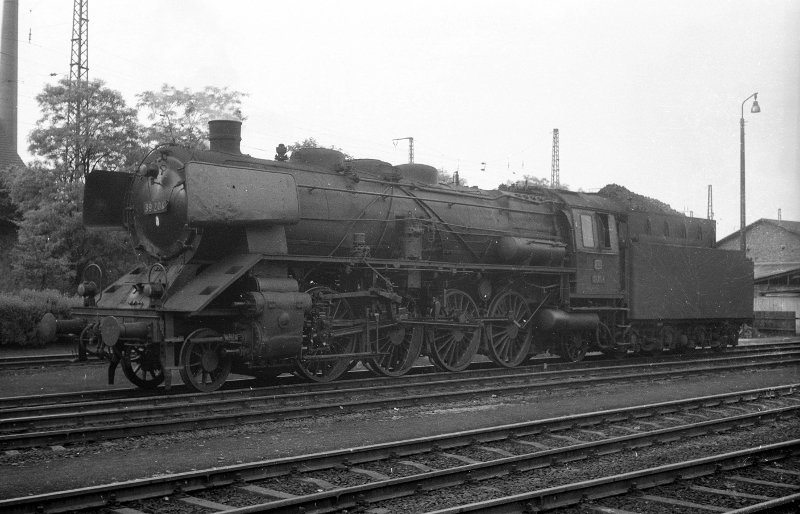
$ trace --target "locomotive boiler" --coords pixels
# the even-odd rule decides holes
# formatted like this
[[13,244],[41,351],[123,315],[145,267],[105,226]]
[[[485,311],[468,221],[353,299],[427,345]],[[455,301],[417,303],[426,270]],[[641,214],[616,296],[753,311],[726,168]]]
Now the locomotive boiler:
[[590,350],[651,352],[736,344],[738,325],[752,317],[752,264],[739,253],[715,249],[714,221],[639,210],[609,196],[536,188],[513,191],[490,191],[438,183],[436,168],[420,164],[393,165],[373,159],[348,159],[334,149],[304,148],[288,154],[281,144],[274,160],[257,159],[240,153],[240,121],[210,121],[210,151],[190,150],[174,144],[154,148],[134,174],[96,171],[86,178],[83,222],[92,229],[128,230],[143,263],[109,286],[87,276],[79,288],[85,303],[66,321],[47,316],[40,325],[47,338],[67,331],[110,361],[109,381],[120,364],[127,378],[141,388],[169,385],[175,370],[190,387],[207,392],[222,386],[231,371],[268,377],[289,370],[315,381],[335,380],[359,362],[380,375],[404,375],[422,354],[441,370],[463,371],[479,353],[500,366],[513,367],[544,350],[576,362]]

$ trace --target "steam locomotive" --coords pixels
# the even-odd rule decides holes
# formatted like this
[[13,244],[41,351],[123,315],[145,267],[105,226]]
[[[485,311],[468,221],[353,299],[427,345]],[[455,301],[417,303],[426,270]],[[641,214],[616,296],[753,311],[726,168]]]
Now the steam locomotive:
[[273,161],[241,154],[241,121],[216,120],[209,123],[210,151],[198,151],[171,144],[155,147],[135,173],[95,171],[86,177],[83,222],[92,229],[128,230],[144,263],[106,287],[92,265],[78,289],[85,301],[70,320],[42,319],[41,330],[46,339],[72,332],[84,346],[108,358],[110,383],[119,364],[128,380],[142,389],[171,384],[174,370],[196,391],[219,389],[231,372],[267,377],[291,370],[313,381],[334,381],[359,362],[379,375],[398,376],[406,373],[420,356],[427,356],[438,370],[464,371],[479,353],[502,367],[515,367],[544,351],[578,362],[588,351],[644,353],[737,345],[739,325],[752,318],[752,263],[739,252],[715,249],[715,222],[658,211],[637,209],[612,196],[541,188],[490,191],[437,182],[437,169],[423,164],[394,165],[373,159],[349,159],[331,149],[301,148],[289,154],[281,144]]

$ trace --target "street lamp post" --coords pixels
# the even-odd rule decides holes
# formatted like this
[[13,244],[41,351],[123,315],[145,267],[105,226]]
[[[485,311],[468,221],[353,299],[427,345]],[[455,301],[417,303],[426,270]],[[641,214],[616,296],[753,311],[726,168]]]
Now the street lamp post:
[[745,204],[745,136],[744,105],[750,98],[754,98],[750,113],[760,113],[760,108],[757,99],[757,92],[748,97],[742,102],[740,124],[740,249],[746,257],[746,227]]

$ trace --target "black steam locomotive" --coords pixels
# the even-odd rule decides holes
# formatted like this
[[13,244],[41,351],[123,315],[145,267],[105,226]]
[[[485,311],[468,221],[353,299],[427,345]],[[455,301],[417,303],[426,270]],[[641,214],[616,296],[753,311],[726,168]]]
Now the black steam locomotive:
[[42,330],[49,336],[74,332],[83,346],[110,358],[109,381],[120,363],[129,381],[144,389],[170,382],[176,369],[185,383],[202,392],[218,389],[232,371],[267,376],[291,370],[314,381],[334,381],[360,361],[377,374],[402,376],[422,354],[441,370],[462,371],[481,353],[500,366],[513,367],[544,351],[578,362],[589,351],[643,353],[738,344],[738,326],[752,317],[752,264],[740,253],[715,249],[714,221],[636,209],[609,196],[539,188],[510,191],[491,191],[437,183],[437,170],[424,164],[394,165],[371,159],[348,160],[334,149],[303,148],[288,154],[281,145],[274,160],[255,159],[240,152],[240,121],[211,121],[209,151],[193,151],[173,144],[154,148],[135,174],[95,171],[86,178],[83,219],[87,227],[128,230],[146,262],[107,287],[88,276],[78,289],[86,301],[70,320],[43,319]]

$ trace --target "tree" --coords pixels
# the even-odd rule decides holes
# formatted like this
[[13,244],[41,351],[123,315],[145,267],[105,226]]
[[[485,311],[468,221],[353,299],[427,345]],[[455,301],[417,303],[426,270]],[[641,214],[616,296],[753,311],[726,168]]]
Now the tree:
[[[132,165],[141,153],[139,138],[140,127],[138,123],[136,109],[128,108],[120,92],[105,87],[103,80],[95,80],[82,87],[76,86],[71,87],[68,79],[64,78],[55,85],[47,85],[36,98],[42,114],[29,138],[29,152],[44,159],[44,164],[55,170],[60,170],[58,178],[65,182],[80,180],[88,173],[95,169],[115,170]],[[83,133],[78,134],[73,127],[67,125],[67,114],[70,104],[88,98],[88,111],[82,116],[85,122]],[[69,157],[69,152],[73,152],[74,162]]]
[[297,141],[287,146],[287,151],[294,151],[303,148],[325,148],[335,150],[340,152],[344,155],[345,159],[353,159],[353,157],[340,148],[332,145],[328,147],[325,147],[318,143],[316,139],[312,137],[304,139],[302,142]]
[[143,142],[148,146],[154,146],[160,143],[170,142],[179,143],[192,148],[207,149],[208,130],[207,125],[209,120],[233,117],[244,120],[241,111],[241,101],[247,94],[222,88],[207,86],[202,91],[194,92],[188,88],[180,89],[164,84],[159,91],[146,91],[137,95],[137,108],[146,113],[147,120],[152,124],[144,130]]
[[14,282],[18,287],[51,288],[72,292],[83,269],[91,262],[101,262],[106,270],[107,276],[115,278],[122,272],[132,267],[135,261],[127,233],[104,233],[88,231],[82,224],[82,209],[83,181],[61,182],[58,172],[46,167],[40,162],[35,162],[28,170],[18,170],[8,176],[8,189],[10,198],[23,212],[19,226],[17,243],[10,253],[11,268]]

